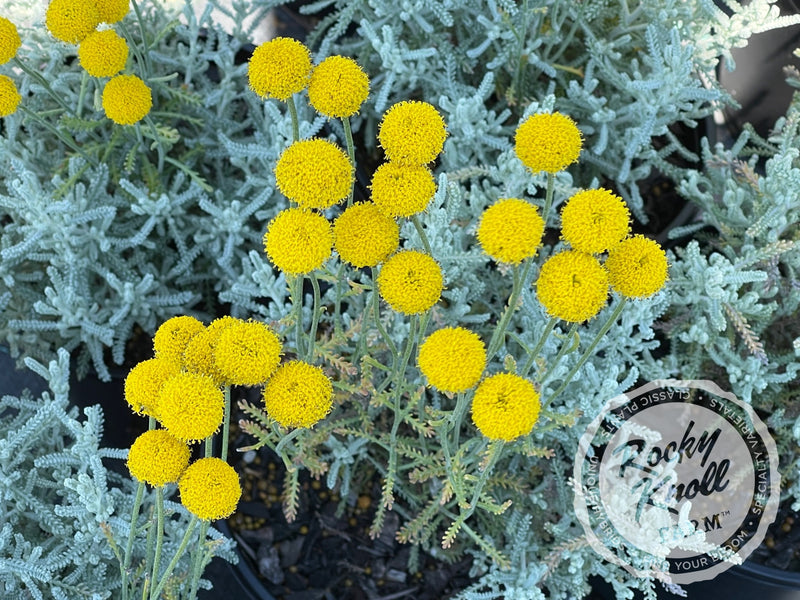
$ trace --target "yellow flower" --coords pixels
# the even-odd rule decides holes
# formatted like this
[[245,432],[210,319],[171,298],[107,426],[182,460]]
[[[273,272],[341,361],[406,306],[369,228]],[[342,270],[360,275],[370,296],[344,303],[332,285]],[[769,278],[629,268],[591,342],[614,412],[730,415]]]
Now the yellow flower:
[[224,461],[215,457],[200,458],[190,465],[183,474],[178,483],[181,502],[188,511],[199,518],[208,521],[221,519],[230,516],[235,510],[242,493],[238,475],[234,469]]
[[405,314],[419,314],[428,310],[439,300],[443,287],[443,277],[441,269],[434,259],[428,255],[414,250],[404,250],[390,257],[383,266],[377,278],[378,289],[381,296],[393,310]]
[[167,320],[159,326],[153,339],[153,346],[156,357],[165,357],[182,365],[184,360],[184,353],[188,344],[193,337],[203,331],[205,327],[199,320],[190,316],[176,316]]
[[348,117],[356,113],[369,94],[369,79],[359,65],[352,59],[340,56],[329,56],[312,70],[308,89],[309,103],[320,113],[329,117]]
[[214,350],[215,365],[227,383],[235,385],[254,386],[264,383],[274,372],[279,364],[282,347],[278,336],[265,324],[255,321],[240,321],[224,329],[220,335]]
[[379,127],[378,139],[389,160],[398,163],[423,165],[432,162],[441,153],[447,133],[444,120],[431,104],[418,101],[407,101],[393,105],[384,115]]
[[570,244],[573,249],[592,254],[605,252],[626,237],[629,231],[630,213],[623,200],[608,190],[600,188],[578,192],[568,200],[561,212],[562,224],[562,238]]
[[668,278],[668,261],[664,251],[657,242],[641,235],[635,235],[624,240],[610,250],[605,265],[608,271],[611,287],[624,296],[631,298],[643,298],[654,294],[662,288]]
[[79,42],[95,29],[100,22],[100,16],[94,0],[52,0],[48,6],[46,13],[46,27],[55,38],[68,43],[75,44]]
[[386,215],[372,202],[362,202],[354,205],[346,209],[335,221],[333,227],[334,246],[341,259],[358,268],[368,266],[373,267],[382,262],[399,247],[399,227],[393,219]]
[[0,15],[0,65],[4,64],[11,60],[16,54],[21,44],[21,39],[15,25],[10,21]]
[[21,100],[21,96],[19,93],[13,80],[6,75],[0,75],[0,117],[8,117],[16,111]]
[[569,165],[577,161],[582,145],[582,134],[572,119],[558,112],[551,114],[534,114],[527,119],[517,128],[515,140],[515,150],[522,163],[534,173],[544,171],[555,173],[564,169]]
[[320,214],[299,208],[291,208],[280,212],[270,223],[264,238],[265,249],[272,263],[283,272],[293,275],[306,274],[320,267],[330,257],[332,249],[332,231],[329,222]]
[[280,366],[263,390],[263,398],[268,415],[285,428],[296,427],[310,428],[330,412],[332,405],[332,384],[321,368],[301,361],[292,361]]
[[541,242],[545,225],[535,206],[522,199],[511,198],[499,200],[484,211],[477,232],[477,238],[484,252],[496,261],[503,263],[518,264],[524,259],[535,255]]
[[225,379],[216,366],[214,354],[216,345],[220,336],[227,328],[241,321],[226,315],[211,322],[208,327],[191,337],[187,344],[183,354],[183,365],[190,372],[210,377],[218,385],[225,384]]
[[354,174],[347,154],[335,144],[323,139],[309,139],[295,142],[284,150],[278,160],[275,169],[276,182],[281,192],[287,197],[305,208],[326,209],[346,198],[351,191]]
[[538,418],[541,406],[539,394],[531,382],[515,374],[507,373],[500,373],[487,378],[481,382],[475,392],[472,404],[472,418],[474,423],[484,436],[491,439],[510,441],[531,432]]
[[574,250],[567,250],[554,255],[547,259],[542,266],[536,286],[539,300],[550,315],[568,322],[581,322],[593,318],[606,303],[608,294],[608,276],[605,269],[594,256]]
[[486,365],[486,348],[478,335],[462,327],[453,327],[439,330],[430,335],[420,347],[418,361],[420,369],[432,387],[444,392],[464,392],[477,384]]
[[371,196],[374,203],[387,214],[393,217],[408,217],[425,210],[436,192],[436,186],[434,178],[430,170],[425,165],[403,164],[388,162],[378,167],[374,173],[371,183]]
[[102,104],[107,116],[116,123],[122,125],[131,125],[136,123],[148,114],[152,106],[152,97],[150,89],[141,79],[134,75],[117,75],[107,82],[104,88],[102,96]]
[[186,442],[203,440],[217,431],[223,420],[224,408],[224,395],[212,378],[202,375],[184,372],[174,375],[164,383],[158,398],[159,420],[164,427],[177,438]]
[[121,21],[129,11],[129,0],[95,0],[100,19],[103,22],[111,24]]
[[115,31],[109,30],[91,32],[80,44],[78,51],[81,66],[93,77],[112,77],[121,71],[125,67],[129,50],[126,40],[117,35]]
[[133,411],[138,414],[144,414],[158,419],[158,401],[161,390],[167,380],[180,372],[180,363],[167,359],[156,358],[143,361],[134,366],[127,375],[124,385],[125,399]]
[[258,46],[251,56],[248,67],[248,72],[250,88],[263,98],[272,97],[285,101],[293,94],[302,90],[308,85],[312,68],[309,50],[299,41],[284,37],[277,37]]
[[132,476],[141,481],[155,487],[160,487],[177,481],[188,466],[190,457],[190,450],[187,444],[179,440],[163,428],[144,432],[133,443],[128,454],[127,465]]

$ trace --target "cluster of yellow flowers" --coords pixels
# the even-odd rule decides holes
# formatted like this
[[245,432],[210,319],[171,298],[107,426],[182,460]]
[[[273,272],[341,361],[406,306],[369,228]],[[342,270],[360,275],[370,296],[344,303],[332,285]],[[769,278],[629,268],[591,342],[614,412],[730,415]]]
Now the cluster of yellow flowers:
[[[0,65],[4,65],[13,59],[16,55],[21,43],[21,39],[15,25],[10,21],[0,15]],[[0,75],[0,117],[5,117],[11,115],[16,111],[21,100],[21,96],[13,79],[5,75]]]

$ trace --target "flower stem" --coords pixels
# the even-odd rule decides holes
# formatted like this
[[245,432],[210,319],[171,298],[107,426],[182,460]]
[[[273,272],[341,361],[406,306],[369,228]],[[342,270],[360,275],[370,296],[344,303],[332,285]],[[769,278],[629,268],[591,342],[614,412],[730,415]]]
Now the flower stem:
[[550,395],[541,410],[546,410],[555,398],[565,389],[577,372],[583,365],[594,350],[599,342],[615,322],[621,313],[628,299],[623,296],[615,309],[587,349],[586,349],[572,369],[565,377],[560,387]]
[[514,279],[511,293],[508,304],[498,324],[494,330],[488,347],[487,358],[489,361],[493,358],[504,342],[504,338],[507,327],[513,313],[516,309],[516,306],[523,287],[527,279],[532,263],[529,258],[525,263],[521,277],[519,271],[519,265],[513,266],[513,275]]
[[158,598],[161,591],[165,585],[169,577],[175,569],[180,558],[186,549],[190,538],[199,520],[197,516],[193,515],[191,519],[180,545],[164,573],[158,584],[154,589],[151,598]]
[[411,220],[421,240],[423,246],[425,250],[428,255],[433,256],[432,250],[428,239],[425,233],[420,220],[417,214],[411,215]]
[[[152,578],[153,582],[157,581],[160,569],[161,554],[163,541],[164,510],[163,487],[157,487],[155,491],[156,493],[156,534],[155,551],[153,563]],[[151,588],[150,600],[155,600],[158,596],[154,594],[156,588]]]
[[565,354],[578,348],[579,343],[576,343],[573,347],[572,342],[573,338],[576,334],[579,323],[576,322],[571,325],[559,350],[555,358],[552,363],[547,369],[540,379],[540,385],[543,385],[550,375],[553,373]]
[[222,460],[227,462],[227,457],[229,438],[229,434],[231,414],[231,390],[229,385],[224,386],[224,413],[222,434],[220,456]]
[[74,140],[69,137],[59,129],[20,103],[19,109],[23,112],[30,118],[36,121],[41,125],[52,133],[73,150],[79,154],[90,164],[96,168],[98,165],[97,161],[86,154],[84,150],[77,145]]
[[490,442],[488,449],[488,459],[485,467],[481,474],[479,479],[476,485],[473,489],[473,496],[468,509],[463,519],[465,521],[474,511],[476,507],[482,491],[494,466],[500,457],[505,444],[504,440],[494,440]]
[[530,352],[529,357],[522,370],[520,376],[525,377],[535,361],[558,321],[557,317],[551,317],[548,321],[543,332],[534,349]]
[[132,3],[139,27],[143,49],[142,56],[144,60],[143,68],[146,76],[148,79],[150,77],[151,71],[149,59],[149,47],[144,22],[141,11],[136,0],[132,0]]
[[133,542],[135,537],[136,529],[136,525],[142,501],[145,486],[145,482],[139,481],[137,486],[137,490],[132,510],[129,534],[125,550],[123,563],[121,563],[122,593],[123,600],[128,600],[128,573],[130,566],[132,555]]
[[[466,410],[469,404],[469,399],[466,392],[459,392],[457,395],[456,405],[449,418],[449,427],[453,429],[453,448],[457,451],[460,444],[460,432]],[[444,445],[448,444],[446,439]]]
[[293,142],[297,142],[300,138],[299,133],[299,123],[296,105],[293,95],[287,99],[287,106],[290,113],[292,124],[292,128]]
[[83,107],[88,81],[89,75],[87,71],[83,70],[80,89],[79,94],[76,111],[76,115],[80,120]]
[[355,173],[356,166],[355,159],[354,144],[351,126],[349,117],[342,117],[342,122],[344,130],[348,156],[353,170],[353,178],[349,195],[347,201],[348,208],[352,205],[354,197]]
[[303,281],[304,277],[301,275],[296,275],[294,282],[294,291],[293,296],[294,308],[296,315],[296,354],[299,359],[303,354],[303,310]]
[[547,182],[546,185],[546,192],[545,201],[542,213],[542,217],[544,221],[546,228],[547,224],[548,214],[550,210],[552,203],[554,188],[554,184],[555,176],[552,172],[547,172],[546,177]]
[[313,359],[317,330],[321,311],[320,292],[318,281],[315,272],[312,272],[309,277],[313,290],[313,298],[312,321],[311,328],[309,334],[309,341],[306,356],[306,361],[312,363]]

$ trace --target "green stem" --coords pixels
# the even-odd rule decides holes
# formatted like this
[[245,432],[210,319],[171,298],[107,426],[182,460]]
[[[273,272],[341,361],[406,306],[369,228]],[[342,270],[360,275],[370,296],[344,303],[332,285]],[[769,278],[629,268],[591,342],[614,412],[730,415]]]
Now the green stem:
[[227,456],[229,440],[229,434],[231,414],[231,390],[229,385],[224,386],[224,404],[225,402],[223,424],[220,457],[222,460],[227,462]]
[[205,551],[205,543],[208,530],[210,526],[210,521],[204,521],[201,523],[198,546],[193,549],[190,589],[190,592],[187,600],[193,600],[196,598],[200,580],[204,567],[203,563]]
[[565,354],[577,348],[579,344],[572,345],[572,341],[576,333],[579,323],[575,322],[570,327],[564,341],[551,365],[547,369],[540,379],[540,384],[543,385],[551,373],[553,373]]
[[158,598],[161,591],[177,565],[180,558],[186,549],[190,538],[199,520],[197,516],[193,515],[180,544],[180,545],[164,573],[161,579],[151,595],[151,598]]
[[300,138],[299,131],[299,123],[296,105],[293,94],[287,100],[287,106],[289,110],[291,118],[292,124],[292,128],[293,142],[297,142]]
[[546,193],[545,202],[542,213],[542,217],[544,221],[546,228],[547,224],[548,214],[550,210],[552,203],[554,188],[554,184],[555,176],[552,172],[547,172],[546,175],[547,184],[546,185]]
[[546,410],[552,402],[567,386],[575,375],[595,349],[600,340],[609,330],[621,313],[626,303],[627,298],[623,296],[615,309],[589,346],[585,351],[578,361],[564,379],[560,387],[549,396],[541,409]]
[[84,150],[77,145],[74,140],[68,137],[56,127],[40,117],[39,115],[29,109],[20,103],[19,109],[29,117],[36,121],[41,125],[60,139],[69,147],[80,155],[89,163],[93,166],[97,167],[98,165],[97,161],[86,154]]
[[548,321],[542,334],[534,349],[530,352],[529,357],[520,373],[520,376],[525,377],[535,361],[558,321],[557,317],[551,317]]
[[296,352],[298,360],[303,354],[303,314],[302,310],[303,304],[303,275],[296,275],[294,283],[294,292],[293,296],[294,308],[296,315]]
[[520,295],[528,276],[532,263],[531,259],[526,259],[521,277],[519,271],[519,265],[513,266],[513,282],[512,291],[508,303],[499,323],[494,330],[489,345],[486,359],[491,360],[502,346],[504,342],[504,338],[507,327],[512,315],[516,308]]
[[320,291],[316,273],[312,272],[309,277],[311,281],[313,292],[312,322],[309,337],[308,349],[306,355],[306,361],[312,364],[314,357],[314,351],[317,331],[321,310]]
[[348,156],[353,170],[353,177],[350,192],[347,201],[348,208],[352,205],[354,197],[355,173],[356,166],[355,159],[354,142],[349,117],[342,117],[342,121],[344,130]]
[[411,220],[420,238],[425,251],[428,255],[433,256],[432,250],[428,239],[425,233],[420,220],[417,213],[411,216]]
[[343,326],[341,314],[342,290],[345,266],[344,262],[340,260],[336,277],[335,288],[334,313],[334,333],[339,334],[342,332]]
[[[453,430],[453,448],[457,451],[460,444],[460,431],[463,423],[463,419],[469,404],[469,398],[466,392],[459,392],[457,396],[456,406],[450,416],[449,421],[449,425]],[[444,445],[448,444],[446,439]]]
[[81,118],[82,111],[85,98],[89,75],[87,71],[83,70],[78,100],[76,111],[75,111],[78,118]]
[[476,507],[482,491],[494,466],[500,457],[505,444],[504,440],[493,440],[488,447],[489,457],[485,468],[482,472],[478,481],[473,491],[473,496],[468,509],[463,518],[464,522],[473,513]]
[[304,429],[299,427],[294,429],[284,436],[277,445],[275,449],[275,453],[283,457],[286,463],[285,450],[286,446],[300,435]]
[[128,600],[128,573],[130,566],[132,555],[132,551],[138,517],[142,501],[145,486],[145,482],[139,481],[131,515],[130,528],[125,550],[124,559],[121,565],[122,591],[123,600]]
[[158,172],[162,174],[165,160],[165,150],[162,143],[162,140],[154,123],[148,114],[143,118],[151,130],[157,144],[158,164]]
[[[136,15],[142,41],[144,62],[143,67],[146,78],[149,78],[151,71],[149,59],[149,47],[144,22],[141,11],[136,0],[132,0],[132,4]],[[132,42],[133,47],[137,46]]]
[[[153,582],[157,581],[160,569],[161,554],[163,541],[164,511],[163,492],[163,487],[157,487],[155,491],[156,493],[156,534],[155,551],[153,563],[152,578]],[[150,600],[155,600],[158,596],[154,594],[155,588],[151,588]]]
[[374,267],[371,268],[371,273],[373,284],[372,305],[376,326],[383,339],[393,356],[393,362],[392,371],[394,371],[394,367],[398,356],[398,351],[396,346],[391,338],[384,328],[380,318],[380,298],[377,286],[377,275]]

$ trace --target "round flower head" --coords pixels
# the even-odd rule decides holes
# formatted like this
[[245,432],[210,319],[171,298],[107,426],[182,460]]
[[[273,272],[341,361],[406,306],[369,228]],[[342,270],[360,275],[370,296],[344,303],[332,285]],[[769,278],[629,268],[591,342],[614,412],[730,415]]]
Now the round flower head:
[[293,275],[306,274],[320,267],[330,257],[332,249],[332,231],[329,222],[320,214],[299,208],[291,208],[280,212],[270,223],[264,238],[265,249],[272,263],[283,272]]
[[139,481],[144,482],[154,487],[161,487],[169,483],[176,483],[189,464],[190,452],[188,445],[178,439],[164,429],[157,429],[144,432],[133,443],[128,454],[127,465],[132,476]]
[[668,277],[668,261],[664,251],[657,242],[641,235],[635,235],[624,240],[610,250],[605,263],[611,287],[624,296],[631,298],[642,298],[650,296],[662,288]]
[[582,145],[582,138],[581,133],[572,119],[558,112],[551,114],[535,114],[526,119],[517,129],[515,139],[515,152],[524,165],[534,173],[545,171],[552,173],[558,172],[577,161]]
[[164,383],[158,398],[159,418],[162,425],[177,438],[186,442],[191,442],[203,440],[217,431],[223,420],[224,406],[224,395],[212,378],[202,375],[184,372],[173,376]]
[[193,463],[185,470],[178,483],[181,503],[192,514],[203,520],[211,521],[228,517],[234,512],[242,493],[238,475],[234,469],[223,460],[215,457],[200,458]]
[[111,77],[117,74],[125,67],[129,50],[127,42],[113,31],[109,30],[91,32],[80,44],[78,51],[81,66],[93,77]]
[[549,315],[570,322],[582,322],[594,317],[606,303],[608,294],[608,276],[605,269],[594,256],[574,250],[567,250],[554,255],[547,259],[542,266],[536,286],[539,300]]
[[183,360],[184,368],[190,372],[210,377],[218,385],[225,384],[225,378],[217,368],[214,353],[219,338],[225,329],[241,321],[229,316],[224,316],[211,322],[208,327],[200,331],[190,338],[183,353]]
[[503,263],[518,264],[525,259],[535,255],[540,245],[545,225],[535,206],[522,199],[511,198],[499,200],[484,211],[477,232],[477,238],[484,252],[496,261]]
[[21,100],[21,97],[13,80],[6,75],[0,75],[0,117],[5,117],[11,115],[16,111]]
[[358,268],[367,266],[373,267],[382,262],[399,247],[399,227],[393,219],[386,215],[372,202],[362,202],[349,207],[335,220],[333,228],[334,247],[338,253],[341,259]]
[[133,411],[138,414],[144,414],[158,419],[158,401],[161,390],[168,379],[180,372],[180,364],[172,360],[160,358],[156,358],[143,361],[134,366],[128,374],[125,380],[124,387],[125,399]]
[[321,114],[330,117],[348,117],[357,113],[369,93],[369,79],[359,65],[352,59],[340,56],[329,56],[313,69],[308,88],[309,103]]
[[280,366],[263,390],[263,398],[268,415],[285,428],[298,427],[311,427],[326,416],[330,412],[332,405],[332,384],[321,368],[301,361],[292,361]]
[[284,37],[277,37],[258,46],[251,56],[248,67],[248,72],[250,88],[263,98],[272,97],[285,101],[292,95],[304,89],[308,84],[312,68],[309,50],[299,41]]
[[223,330],[218,339],[214,351],[215,365],[228,384],[254,386],[264,383],[274,372],[278,366],[282,348],[278,336],[265,324],[255,321],[241,321],[231,325]]
[[384,115],[379,127],[378,139],[389,160],[397,163],[422,165],[432,162],[441,153],[447,133],[444,120],[431,104],[418,101],[407,101],[393,105]]
[[152,97],[150,89],[141,79],[134,75],[117,75],[107,82],[104,88],[102,96],[102,104],[107,116],[116,123],[122,125],[131,125],[136,123],[148,114],[152,106]]
[[55,38],[68,43],[75,44],[81,41],[90,33],[95,30],[100,21],[100,17],[95,0],[51,0],[46,12],[45,22],[47,28]]
[[323,139],[310,139],[294,142],[284,150],[276,163],[275,174],[278,187],[285,196],[305,208],[326,209],[346,198],[351,191],[354,175],[348,155],[335,144]]
[[540,412],[540,396],[531,382],[515,374],[507,373],[500,373],[487,378],[481,382],[474,394],[472,405],[472,419],[477,428],[489,439],[511,441],[532,431]]
[[463,392],[475,386],[480,379],[486,364],[486,348],[477,334],[460,327],[441,329],[430,335],[420,347],[418,361],[420,369],[432,387],[445,392]]
[[396,217],[408,217],[425,210],[436,193],[436,186],[434,176],[425,165],[403,164],[388,162],[379,166],[374,173],[371,184],[371,196],[374,203],[389,216]]
[[129,11],[129,0],[95,0],[100,19],[103,22],[111,24],[121,21]]
[[570,244],[573,249],[588,253],[603,253],[618,243],[628,234],[629,228],[630,213],[623,200],[609,191],[603,188],[578,192],[568,200],[561,212],[562,224],[562,238]]
[[405,314],[418,314],[423,313],[429,309],[439,300],[443,287],[443,277],[441,269],[434,259],[428,255],[414,250],[406,250],[398,253],[389,258],[382,267],[377,279],[378,288],[380,295],[389,305],[393,310]]
[[204,325],[194,317],[184,315],[172,317],[161,324],[157,330],[153,339],[153,347],[156,356],[167,358],[183,365],[184,353],[188,344],[193,337],[205,329]]
[[0,15],[0,65],[4,64],[11,60],[16,54],[21,44],[21,39],[15,25],[10,21]]

